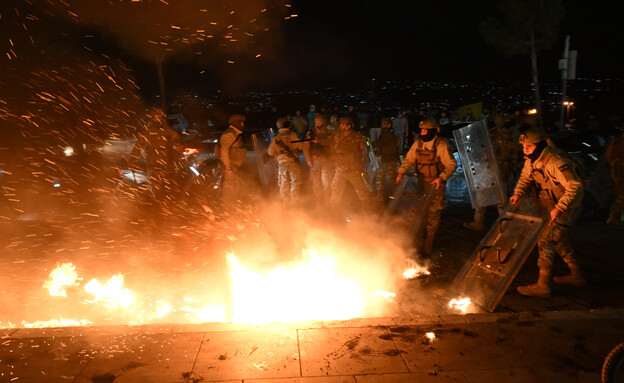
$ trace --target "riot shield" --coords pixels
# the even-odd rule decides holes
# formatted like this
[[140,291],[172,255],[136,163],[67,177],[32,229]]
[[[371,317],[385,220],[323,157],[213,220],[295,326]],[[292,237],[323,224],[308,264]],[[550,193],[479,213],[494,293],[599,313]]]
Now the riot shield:
[[504,187],[491,143],[486,122],[482,120],[453,131],[453,133],[464,172],[467,186],[473,208],[502,204],[506,202],[506,191]]
[[396,188],[384,213],[384,220],[391,221],[400,216],[401,222],[407,233],[409,233],[411,242],[417,245],[418,234],[423,226],[428,210],[434,195],[435,189],[432,185],[422,183],[417,176],[409,176],[406,174]]
[[538,240],[549,223],[549,213],[550,209],[542,199],[524,197],[515,205],[509,207],[498,219],[479,244],[454,281],[452,290],[461,296],[469,297],[472,301],[490,312],[494,310],[518,272],[535,246]]
[[264,157],[265,148],[261,146],[260,142],[259,142],[256,134],[255,133],[251,135],[252,139],[252,143],[254,151],[256,163],[258,170],[261,186],[263,190],[267,190],[269,183],[269,178],[267,172],[267,165],[265,164]]
[[362,178],[369,192],[374,192],[376,188],[375,181],[375,177],[380,166],[369,139],[367,137],[367,147],[366,149],[368,157],[368,160],[364,168],[364,172],[362,174]]

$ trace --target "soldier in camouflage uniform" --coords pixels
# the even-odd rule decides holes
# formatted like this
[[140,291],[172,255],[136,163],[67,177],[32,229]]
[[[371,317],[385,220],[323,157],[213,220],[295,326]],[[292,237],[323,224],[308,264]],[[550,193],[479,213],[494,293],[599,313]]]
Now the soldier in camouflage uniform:
[[278,187],[281,200],[285,202],[298,200],[301,196],[301,192],[303,184],[303,179],[301,165],[299,161],[299,152],[303,152],[309,166],[311,166],[309,147],[308,143],[296,142],[292,142],[299,140],[298,135],[290,129],[291,125],[289,121],[284,117],[277,119],[276,125],[279,131],[269,144],[268,151],[269,155],[275,157],[278,167]]
[[372,142],[376,154],[380,156],[380,167],[375,175],[376,180],[375,184],[379,191],[379,195],[386,204],[393,188],[389,188],[387,182],[391,184],[394,182],[397,176],[397,172],[399,157],[399,149],[401,142],[399,138],[393,132],[392,120],[389,118],[382,118],[381,123],[381,133],[376,141]]
[[585,281],[577,262],[573,249],[568,239],[567,230],[579,215],[584,191],[582,180],[576,173],[574,164],[564,153],[549,146],[547,138],[543,131],[536,129],[531,129],[521,134],[519,141],[523,146],[523,151],[525,155],[525,162],[519,179],[513,195],[510,199],[510,204],[516,204],[519,200],[529,189],[533,182],[537,185],[539,198],[550,208],[550,223],[538,240],[539,258],[538,257],[539,277],[537,284],[518,287],[518,292],[524,295],[545,297],[550,296],[552,276],[552,269],[555,252],[559,253],[570,269],[570,275],[553,278],[556,283],[576,285],[584,285]]
[[[510,179],[518,161],[518,152],[517,147],[510,132],[505,127],[504,119],[498,114],[493,114],[488,118],[488,122],[493,126],[489,131],[490,139],[501,177],[502,187],[507,197]],[[464,223],[464,227],[473,230],[480,231],[484,229],[484,224],[486,207],[476,207],[473,221],[468,223]],[[498,215],[502,215],[507,205],[507,202],[497,205]]]
[[219,159],[221,160],[224,169],[223,186],[223,197],[227,200],[235,200],[240,189],[241,181],[238,174],[238,170],[246,158],[246,149],[243,142],[242,134],[245,124],[245,116],[238,114],[234,114],[229,117],[229,127],[220,137],[219,143],[220,147]]
[[154,108],[148,113],[149,121],[138,130],[136,137],[136,143],[132,151],[130,156],[132,164],[136,164],[141,154],[145,157],[145,172],[156,200],[161,201],[167,198],[171,198],[173,190],[181,185],[176,185],[175,172],[176,168],[181,168],[179,161],[183,153],[182,140],[179,134],[168,125],[166,115],[160,108]]
[[423,251],[427,255],[431,255],[433,241],[439,225],[441,212],[444,206],[445,183],[457,167],[457,163],[452,154],[446,140],[437,136],[440,128],[436,121],[426,120],[419,123],[420,135],[410,148],[403,163],[399,167],[396,182],[399,183],[410,168],[415,167],[414,173],[418,176],[420,185],[433,185],[435,189],[433,199],[427,212],[426,223],[426,234]]
[[620,226],[624,225],[621,219],[622,213],[624,210],[624,122],[621,122],[619,127],[622,132],[622,134],[611,141],[607,148],[605,158],[611,169],[611,173],[615,197],[610,209],[610,214],[607,223],[611,225],[615,225]]
[[352,185],[361,203],[366,206],[369,201],[369,193],[362,178],[363,166],[363,160],[366,148],[366,139],[359,133],[354,130],[354,123],[352,119],[348,117],[341,117],[339,120],[339,130],[334,132],[330,138],[330,145],[335,171],[331,189],[332,189],[330,201],[331,205],[337,207],[340,203],[345,188],[348,182]]
[[329,202],[331,195],[331,186],[334,175],[334,167],[331,158],[331,143],[330,139],[332,132],[328,126],[329,122],[325,114],[317,113],[314,117],[314,126],[308,133],[307,138],[313,140],[310,144],[310,152],[312,165],[310,174],[313,190],[317,200],[325,203]]

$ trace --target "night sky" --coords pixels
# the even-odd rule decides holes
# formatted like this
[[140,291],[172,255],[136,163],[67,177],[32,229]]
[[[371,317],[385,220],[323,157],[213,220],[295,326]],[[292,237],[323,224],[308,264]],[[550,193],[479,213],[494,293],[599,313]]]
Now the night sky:
[[[373,77],[379,80],[416,80],[450,82],[486,82],[492,80],[531,80],[529,56],[507,57],[486,43],[478,31],[478,23],[496,10],[497,1],[487,0],[474,5],[468,2],[317,0],[311,1],[243,0],[233,17],[228,5],[211,9],[205,4],[222,4],[203,0],[133,2],[129,0],[57,1],[29,0],[2,0],[3,57],[1,63],[4,76],[19,68],[36,66],[42,52],[49,57],[57,55],[71,67],[73,55],[81,60],[89,60],[89,56],[119,63],[131,72],[139,87],[146,92],[157,92],[158,86],[156,60],[148,42],[164,36],[165,43],[187,39],[185,47],[168,53],[163,67],[170,92],[211,92],[218,89],[235,92],[270,89],[313,89],[328,86],[346,86],[364,84]],[[550,50],[539,54],[541,80],[558,79],[557,61],[562,55],[565,35],[571,35],[571,49],[578,50],[577,76],[594,78],[622,78],[624,62],[617,50],[624,46],[624,34],[620,31],[622,18],[610,9],[608,1],[580,2],[565,1],[566,15],[557,41]],[[229,44],[218,38],[196,40],[197,30],[217,36],[232,32],[238,43]],[[251,29],[250,22],[262,8],[268,9]],[[218,21],[218,28],[210,32],[208,19]],[[24,23],[28,29],[27,37],[23,29]],[[12,49],[17,56],[7,53]]]

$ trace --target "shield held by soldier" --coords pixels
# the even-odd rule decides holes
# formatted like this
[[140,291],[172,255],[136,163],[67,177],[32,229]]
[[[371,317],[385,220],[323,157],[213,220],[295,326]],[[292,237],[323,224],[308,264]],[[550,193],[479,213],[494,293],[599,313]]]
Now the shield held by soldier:
[[462,128],[453,131],[467,186],[473,208],[504,204],[506,201],[506,193],[490,138],[486,121],[482,120]]

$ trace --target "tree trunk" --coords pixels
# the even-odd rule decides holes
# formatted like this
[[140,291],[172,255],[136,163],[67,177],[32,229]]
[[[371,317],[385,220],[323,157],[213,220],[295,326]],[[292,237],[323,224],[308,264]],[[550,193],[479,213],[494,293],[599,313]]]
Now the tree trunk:
[[531,54],[532,74],[534,86],[535,99],[538,121],[538,125],[541,129],[543,126],[543,119],[540,94],[538,77],[537,60],[537,56],[535,44],[535,39],[533,26],[531,24],[530,29],[530,44]]
[[167,114],[167,107],[166,98],[165,83],[163,67],[163,59],[159,57],[157,64],[158,73],[160,89],[161,107],[164,113]]

